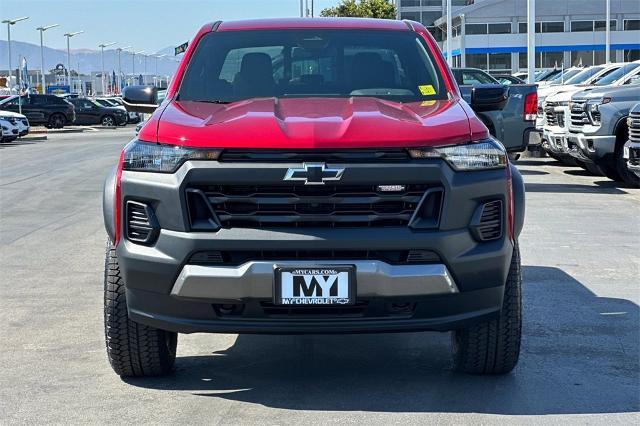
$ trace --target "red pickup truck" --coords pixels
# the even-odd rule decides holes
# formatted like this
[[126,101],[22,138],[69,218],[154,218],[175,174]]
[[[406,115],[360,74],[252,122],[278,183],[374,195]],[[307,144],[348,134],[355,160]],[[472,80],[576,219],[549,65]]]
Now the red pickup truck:
[[160,106],[154,87],[134,86],[124,89],[123,99],[129,110],[154,114],[127,146],[104,184],[104,220],[109,237],[105,266],[105,324],[107,351],[113,370],[124,377],[170,373],[175,361],[178,333],[374,333],[430,330],[451,331],[455,369],[472,373],[507,373],[518,362],[521,327],[521,276],[518,240],[524,217],[524,184],[502,144],[494,139],[473,112],[503,108],[508,92],[500,85],[474,87],[469,104],[461,98],[459,89],[432,36],[417,22],[357,19],[277,19],[211,23],[203,26],[190,44]]

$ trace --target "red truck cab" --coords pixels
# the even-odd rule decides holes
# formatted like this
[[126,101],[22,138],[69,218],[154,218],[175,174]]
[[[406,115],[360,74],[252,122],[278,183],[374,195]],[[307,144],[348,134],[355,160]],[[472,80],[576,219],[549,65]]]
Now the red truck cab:
[[500,108],[506,100],[506,89],[500,85],[473,89],[470,105],[462,99],[457,85],[433,38],[421,24],[407,21],[359,19],[279,19],[212,23],[203,26],[190,44],[160,106],[154,87],[134,86],[124,89],[123,100],[129,110],[153,113],[136,138],[125,147],[104,188],[104,218],[109,237],[105,276],[105,325],[108,357],[116,373],[125,376],[167,374],[174,364],[178,333],[352,333],[357,332],[452,331],[454,364],[458,370],[475,373],[504,373],[512,370],[518,361],[521,322],[519,236],[524,216],[524,185],[501,143],[492,138],[474,112]]

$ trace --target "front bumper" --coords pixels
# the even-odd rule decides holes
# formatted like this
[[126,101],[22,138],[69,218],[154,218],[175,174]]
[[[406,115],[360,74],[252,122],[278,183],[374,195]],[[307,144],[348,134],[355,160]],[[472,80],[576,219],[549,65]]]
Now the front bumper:
[[594,163],[599,163],[611,157],[614,153],[616,141],[616,136],[602,136],[586,135],[583,133],[570,133],[567,137],[567,142],[568,152],[574,157],[579,160]]
[[626,141],[624,148],[624,157],[627,162],[627,168],[635,174],[640,177],[640,143],[636,142]]
[[[479,243],[468,226],[484,200],[500,199],[506,209],[508,196],[504,169],[456,174],[444,161],[433,161],[346,165],[341,184],[350,185],[367,182],[402,184],[418,183],[433,184],[443,188],[444,194],[440,224],[437,229],[415,230],[405,226],[344,228],[302,227],[252,228],[234,227],[205,232],[194,232],[189,229],[184,191],[191,183],[215,182],[235,184],[281,182],[289,167],[300,167],[299,163],[262,163],[188,162],[173,175],[123,171],[121,183],[122,199],[144,202],[152,206],[161,229],[153,245],[136,244],[122,235],[117,251],[121,271],[126,285],[129,314],[134,321],[177,332],[276,333],[341,333],[391,331],[450,330],[495,316],[501,308],[504,287],[513,251],[513,244],[506,230],[500,239]],[[334,309],[329,307],[284,308],[273,305],[274,265],[306,266],[351,264],[356,266],[356,305]],[[395,264],[378,260],[338,257],[330,259],[308,256],[303,260],[264,257],[236,264],[194,264],[192,256],[202,251],[279,253],[290,252],[349,251],[427,250],[437,254],[439,260],[415,264]],[[105,215],[113,210],[106,206]]]

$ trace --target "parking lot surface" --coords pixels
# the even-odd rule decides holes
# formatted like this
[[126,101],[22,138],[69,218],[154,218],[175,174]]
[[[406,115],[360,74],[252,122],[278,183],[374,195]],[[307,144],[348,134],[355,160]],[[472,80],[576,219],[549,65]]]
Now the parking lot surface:
[[108,168],[115,164],[120,148],[134,135],[131,128],[87,133],[49,135],[48,141],[0,144],[0,424],[98,423],[225,424],[448,423],[586,423],[631,424],[640,421],[639,303],[640,293],[640,190],[621,187],[605,178],[591,176],[579,169],[563,167],[548,159],[529,159],[518,162],[527,184],[527,211],[524,231],[520,241],[524,273],[524,329],[521,362],[512,374],[501,377],[476,377],[451,372],[448,334],[428,333],[325,336],[180,335],[175,374],[165,378],[120,380],[109,367],[104,348],[102,313],[102,281],[105,239],[101,208],[102,182]]

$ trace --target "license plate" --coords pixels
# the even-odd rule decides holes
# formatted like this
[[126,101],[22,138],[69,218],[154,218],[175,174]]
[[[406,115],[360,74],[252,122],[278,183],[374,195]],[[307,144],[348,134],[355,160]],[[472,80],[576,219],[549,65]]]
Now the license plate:
[[355,302],[355,265],[341,265],[339,266],[295,267],[275,267],[275,273],[274,304],[279,305],[303,306],[314,305],[349,305]]

